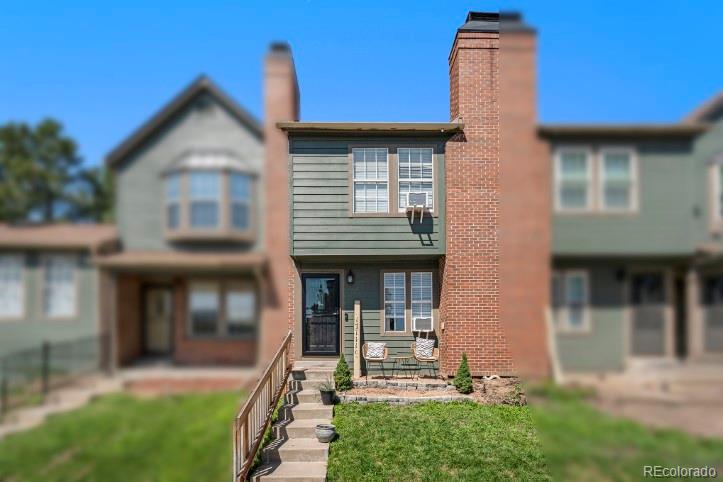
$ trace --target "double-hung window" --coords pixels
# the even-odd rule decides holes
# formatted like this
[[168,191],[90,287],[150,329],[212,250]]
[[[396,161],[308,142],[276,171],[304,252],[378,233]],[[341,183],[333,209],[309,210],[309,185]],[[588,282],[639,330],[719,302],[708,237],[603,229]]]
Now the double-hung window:
[[169,174],[165,179],[166,218],[166,225],[168,229],[179,229],[180,223],[181,177],[179,173]]
[[588,277],[585,271],[574,270],[552,273],[552,304],[558,331],[566,332],[584,332],[589,330],[589,315],[588,310],[589,294]]
[[430,148],[400,148],[397,150],[398,156],[398,190],[399,194],[398,209],[401,212],[405,210],[408,204],[408,194],[411,192],[417,193],[421,192],[427,194],[427,206],[431,209],[433,205],[433,150]]
[[216,229],[219,224],[219,214],[221,190],[221,174],[217,171],[207,171],[200,170],[190,172],[189,177],[190,217],[190,226],[194,229]]
[[23,316],[24,308],[24,294],[23,271],[24,258],[19,255],[0,255],[0,318],[19,318]]
[[711,221],[714,228],[719,229],[723,224],[723,155],[719,155],[715,162],[711,163],[710,172],[713,190],[711,212],[712,210]]
[[250,228],[250,217],[251,213],[250,209],[251,197],[251,180],[250,176],[240,173],[231,173],[229,178],[230,186],[230,207],[231,225],[233,229],[242,231]]
[[43,311],[46,317],[53,318],[62,318],[75,316],[76,312],[77,297],[76,280],[76,260],[74,256],[58,255],[43,257]]
[[628,149],[621,149],[607,148],[600,151],[600,201],[602,210],[619,211],[630,211],[635,209],[635,194],[636,175],[632,151]]
[[582,148],[565,148],[557,151],[555,166],[555,201],[557,210],[564,211],[582,211],[591,209],[591,183],[592,179],[591,158],[589,150]]
[[353,178],[353,213],[388,213],[389,209],[388,154],[388,148],[352,148]]
[[405,316],[406,300],[405,272],[391,272],[383,274],[384,310],[384,331],[389,332],[406,332]]
[[433,293],[432,272],[411,272],[411,297],[412,331],[431,331],[433,327],[432,316],[432,299]]
[[227,330],[229,335],[243,334],[254,330],[257,317],[256,314],[256,292],[252,287],[240,285],[228,285],[225,294],[225,312],[227,324]]
[[190,328],[192,334],[198,336],[213,336],[217,335],[219,331],[220,313],[220,306],[219,283],[207,282],[198,282],[191,285],[189,300]]

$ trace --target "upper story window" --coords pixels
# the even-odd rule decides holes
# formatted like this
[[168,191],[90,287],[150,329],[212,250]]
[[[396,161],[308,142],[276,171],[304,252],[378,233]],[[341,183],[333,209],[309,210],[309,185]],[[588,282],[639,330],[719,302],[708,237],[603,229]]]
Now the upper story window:
[[590,209],[591,194],[591,157],[589,151],[582,149],[565,149],[559,151],[556,160],[556,205],[559,211],[578,211]]
[[388,148],[354,148],[352,152],[353,188],[353,213],[389,213],[389,189]]
[[403,212],[408,204],[408,194],[411,192],[424,192],[427,196],[427,206],[433,206],[433,195],[434,191],[433,180],[433,148],[400,148],[397,150],[398,158],[398,190],[399,196],[398,211]]
[[633,152],[628,149],[621,149],[605,148],[600,150],[600,179],[601,209],[606,210],[615,210],[626,211],[634,209],[635,193],[635,171],[633,163]]
[[555,189],[554,196],[555,211],[560,212],[634,212],[637,208],[638,187],[637,160],[633,149],[624,147],[603,147],[596,151],[586,147],[563,147],[556,150],[554,168]]
[[43,257],[43,311],[45,316],[49,318],[68,318],[76,315],[77,299],[76,266],[76,258],[68,255],[52,255]]
[[217,228],[219,225],[219,215],[221,196],[221,173],[217,171],[207,171],[190,171],[189,177],[190,228],[194,229],[201,228]]
[[711,229],[718,231],[723,230],[723,154],[718,154],[712,161],[709,168],[709,175],[711,191],[710,200],[710,214]]
[[23,316],[24,310],[24,258],[20,255],[0,255],[0,320],[4,318],[19,318]]
[[254,176],[245,164],[228,153],[201,152],[188,154],[176,161],[164,178],[165,206],[165,223],[167,236],[173,239],[214,239],[237,238],[250,239],[253,233],[254,185]]

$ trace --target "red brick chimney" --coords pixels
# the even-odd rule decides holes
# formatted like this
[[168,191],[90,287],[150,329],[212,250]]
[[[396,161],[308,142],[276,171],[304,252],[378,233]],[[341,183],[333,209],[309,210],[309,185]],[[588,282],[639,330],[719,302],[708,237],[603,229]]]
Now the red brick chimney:
[[260,337],[261,350],[260,361],[265,361],[271,358],[288,330],[290,313],[289,281],[292,265],[289,255],[289,206],[288,147],[286,135],[276,127],[277,122],[288,121],[295,121],[299,119],[299,91],[291,49],[287,43],[273,43],[265,58],[264,69],[264,115],[265,155],[264,190],[265,202],[264,213],[264,235],[266,251],[268,258],[268,269],[265,275],[266,282],[262,290],[263,298]]
[[536,130],[536,31],[525,24],[519,13],[501,13],[500,59],[501,156],[500,241],[500,295],[501,319],[517,374],[522,376],[536,378],[549,375],[549,365],[546,334],[545,311],[549,305],[551,208],[550,177],[551,170],[546,145],[539,140]]
[[449,58],[450,78],[450,117],[464,122],[464,131],[446,144],[446,257],[441,261],[442,289],[440,308],[443,325],[440,341],[442,373],[455,373],[463,352],[467,354],[472,375],[509,374],[513,372],[512,360],[500,320],[499,220],[500,200],[499,157],[500,153],[499,56],[499,14],[470,12],[464,25],[458,29]]

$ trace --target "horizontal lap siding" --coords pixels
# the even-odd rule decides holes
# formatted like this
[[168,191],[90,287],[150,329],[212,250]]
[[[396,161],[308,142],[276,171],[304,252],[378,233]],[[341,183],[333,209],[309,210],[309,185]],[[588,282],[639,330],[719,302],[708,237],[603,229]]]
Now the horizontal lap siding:
[[[416,255],[423,254],[440,255],[444,253],[443,235],[440,231],[444,218],[443,185],[438,185],[435,190],[438,197],[438,217],[431,218],[431,224],[410,226],[408,217],[391,216],[387,217],[351,217],[351,204],[348,154],[350,145],[359,145],[369,142],[361,139],[291,139],[291,201],[292,223],[291,228],[292,254],[297,256],[314,255],[342,255],[353,254],[366,255],[405,254]],[[387,140],[388,145],[420,145],[439,144],[436,167],[438,171],[437,180],[444,177],[438,174],[444,163],[443,143],[426,139],[411,141]],[[377,138],[374,145],[382,145]]]

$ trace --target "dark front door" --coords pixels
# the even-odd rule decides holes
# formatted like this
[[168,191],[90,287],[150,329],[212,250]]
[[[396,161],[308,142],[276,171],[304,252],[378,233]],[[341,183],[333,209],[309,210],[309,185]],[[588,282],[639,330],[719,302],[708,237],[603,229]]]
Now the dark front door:
[[666,295],[664,274],[656,271],[647,273],[636,273],[632,275],[631,292],[632,306],[632,356],[665,355]]
[[338,356],[340,351],[340,294],[339,289],[340,283],[339,274],[326,274],[310,273],[302,275],[302,295],[303,299],[302,330],[303,345],[302,350],[303,355],[325,355]]

